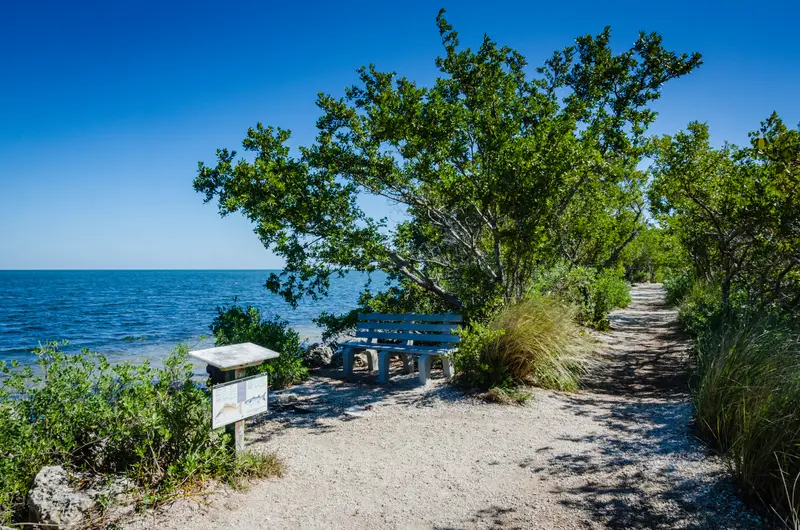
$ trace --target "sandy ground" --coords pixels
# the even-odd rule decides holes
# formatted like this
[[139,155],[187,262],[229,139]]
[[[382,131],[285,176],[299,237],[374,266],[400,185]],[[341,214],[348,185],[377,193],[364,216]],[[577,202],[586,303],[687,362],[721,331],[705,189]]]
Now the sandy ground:
[[243,493],[222,488],[200,502],[184,499],[126,523],[129,529],[304,528],[374,529],[379,528],[543,528],[552,529],[635,528],[747,528],[760,526],[759,518],[742,507],[721,461],[710,454],[691,432],[692,410],[686,389],[686,346],[676,331],[674,312],[663,305],[663,291],[654,284],[634,287],[631,307],[612,314],[612,330],[600,337],[602,351],[598,371],[579,394],[538,391],[526,406],[492,405],[465,396],[439,380],[425,390],[416,386],[416,379],[396,372],[389,387],[380,387],[363,371],[346,380],[335,371],[319,373],[308,383],[274,395],[274,406],[265,420],[248,425],[248,444],[256,449],[276,452],[289,466],[284,478],[259,482]]

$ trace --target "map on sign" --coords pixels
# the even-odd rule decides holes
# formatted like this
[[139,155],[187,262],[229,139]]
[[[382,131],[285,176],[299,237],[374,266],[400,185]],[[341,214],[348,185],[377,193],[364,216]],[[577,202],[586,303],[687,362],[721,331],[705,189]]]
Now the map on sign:
[[262,374],[217,385],[212,387],[212,428],[216,429],[223,426],[267,411],[268,405],[268,375]]

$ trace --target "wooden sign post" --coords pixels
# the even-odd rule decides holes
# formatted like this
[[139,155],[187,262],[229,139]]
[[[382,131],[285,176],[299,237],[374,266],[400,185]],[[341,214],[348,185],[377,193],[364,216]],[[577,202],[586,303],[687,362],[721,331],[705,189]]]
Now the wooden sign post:
[[267,392],[268,382],[266,373],[244,379],[246,367],[261,365],[265,360],[279,357],[279,353],[251,343],[242,343],[189,352],[189,355],[202,361],[224,372],[226,383],[212,386],[212,429],[225,425],[228,432],[232,433],[236,452],[244,451],[244,418],[267,411]]

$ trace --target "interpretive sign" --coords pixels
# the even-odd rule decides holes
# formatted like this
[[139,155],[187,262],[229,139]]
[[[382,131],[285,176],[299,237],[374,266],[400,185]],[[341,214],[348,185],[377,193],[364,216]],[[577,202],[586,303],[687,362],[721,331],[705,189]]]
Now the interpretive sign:
[[258,375],[240,379],[225,383],[212,386],[212,428],[216,428],[243,420],[249,417],[266,412],[268,408],[268,375],[266,373]]

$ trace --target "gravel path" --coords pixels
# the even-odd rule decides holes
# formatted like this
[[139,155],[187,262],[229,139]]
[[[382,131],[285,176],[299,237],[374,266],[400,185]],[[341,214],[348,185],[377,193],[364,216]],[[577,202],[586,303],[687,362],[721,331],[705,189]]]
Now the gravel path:
[[439,381],[424,390],[415,386],[415,378],[396,374],[387,388],[379,387],[363,372],[346,381],[336,372],[322,373],[304,385],[276,394],[268,420],[247,427],[250,446],[275,452],[287,462],[288,472],[284,478],[257,483],[244,493],[220,489],[201,503],[185,499],[129,522],[125,528],[209,528],[330,528],[353,529],[400,528],[529,528],[564,529],[625,528],[757,528],[759,519],[743,508],[720,461],[709,454],[691,433],[692,408],[686,390],[686,347],[676,333],[674,312],[663,305],[663,292],[658,285],[635,285],[631,307],[613,313],[611,331],[602,335],[601,363],[584,391],[574,394],[537,391],[525,407],[487,404],[467,397]]

